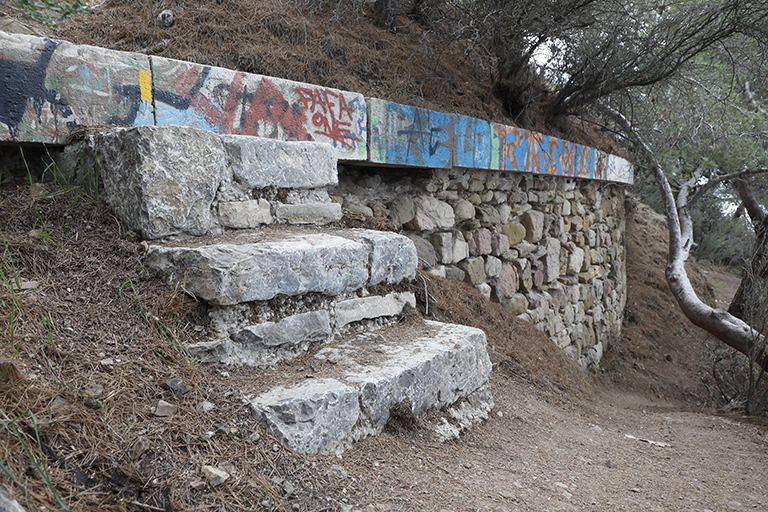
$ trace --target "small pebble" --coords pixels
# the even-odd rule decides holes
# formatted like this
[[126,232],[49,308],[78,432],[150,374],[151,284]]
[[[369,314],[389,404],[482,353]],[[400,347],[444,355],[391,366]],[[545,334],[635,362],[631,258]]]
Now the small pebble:
[[617,467],[617,465],[614,461],[610,460],[608,460],[606,464],[608,468],[610,468],[612,469]]
[[154,412],[154,415],[160,417],[167,417],[171,416],[176,413],[177,407],[163,400],[159,400]]

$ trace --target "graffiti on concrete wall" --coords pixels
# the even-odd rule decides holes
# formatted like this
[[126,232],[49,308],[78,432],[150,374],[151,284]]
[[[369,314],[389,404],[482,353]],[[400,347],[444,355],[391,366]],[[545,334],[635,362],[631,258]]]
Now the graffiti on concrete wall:
[[221,133],[258,136],[283,140],[318,141],[332,144],[341,159],[364,159],[367,155],[367,132],[365,103],[360,95],[290,81],[168,59],[153,58],[153,82],[157,125],[175,124],[194,127]]
[[354,93],[175,60],[121,52],[24,35],[0,32],[0,140],[64,144],[70,131],[78,125],[136,126],[141,125],[180,125],[223,133],[266,137],[280,140],[315,141],[331,144],[341,160],[366,160],[383,164],[437,168],[460,167],[632,182],[632,166],[626,160],[568,141],[518,128],[460,115],[448,114],[376,99],[366,99]]
[[452,163],[454,123],[455,116],[438,112],[376,99],[368,99],[368,106],[371,124],[371,162],[439,168],[449,167]]
[[[368,99],[370,120],[370,161],[380,163],[440,168],[452,166],[503,171],[525,172],[558,176],[600,179],[605,179],[607,162],[614,162],[604,155],[602,160],[597,159],[601,152],[569,141],[519,128],[460,115],[445,114],[377,99]],[[616,171],[612,176],[627,176],[627,171],[618,163],[612,164],[612,168],[620,169],[623,174]]]
[[[31,102],[32,113],[36,118],[38,123],[42,122],[42,114],[43,108],[47,103],[57,125],[60,118],[64,120],[71,117],[72,112],[66,100],[62,98],[55,90],[48,89],[45,84],[46,73],[49,63],[58,44],[52,40],[45,40],[44,45],[35,61],[29,62],[18,61],[6,58],[0,58],[0,122],[6,125],[11,140],[18,140],[19,128]],[[71,130],[76,124],[75,120],[64,121]]]
[[25,35],[1,33],[0,38],[0,129],[0,140],[21,140],[31,142],[64,143],[70,130],[79,125],[108,125],[131,126],[151,123],[151,93],[148,58],[133,55],[116,57],[113,52],[90,47],[76,46],[66,42]]
[[492,150],[491,164],[488,168],[494,170],[507,170],[570,177],[577,177],[600,178],[599,173],[595,167],[594,150],[572,142],[515,127],[496,124],[494,122],[491,142]]
[[493,123],[488,121],[464,116],[457,115],[455,127],[455,151],[453,164],[459,167],[490,169],[492,164],[492,149]]

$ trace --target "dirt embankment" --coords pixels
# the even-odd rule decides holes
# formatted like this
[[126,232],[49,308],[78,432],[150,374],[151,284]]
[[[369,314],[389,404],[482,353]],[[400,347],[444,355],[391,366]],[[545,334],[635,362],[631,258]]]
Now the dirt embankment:
[[[492,384],[496,405],[490,419],[456,441],[443,445],[433,438],[428,424],[439,420],[432,414],[415,422],[393,422],[381,436],[360,442],[341,457],[299,456],[287,451],[252,421],[245,402],[255,380],[268,382],[273,371],[201,365],[185,358],[178,346],[206,336],[206,309],[181,290],[167,286],[142,265],[143,244],[102,204],[75,191],[61,192],[22,177],[0,189],[3,274],[23,288],[18,293],[0,292],[4,313],[0,321],[0,360],[11,361],[23,376],[0,387],[0,407],[6,427],[2,432],[3,464],[28,495],[5,474],[1,484],[23,503],[57,509],[57,497],[72,510],[450,510],[721,510],[739,503],[757,510],[768,508],[763,476],[768,469],[764,425],[758,420],[718,413],[708,358],[712,344],[683,318],[663,283],[665,232],[662,220],[642,204],[631,203],[627,237],[630,304],[622,340],[610,348],[598,373],[582,370],[540,333],[460,283],[426,277],[432,318],[474,325],[486,330],[494,368]],[[692,264],[691,271],[702,295],[727,288],[718,283],[734,281],[715,267]],[[217,488],[200,486],[202,465],[226,467],[234,477]],[[163,383],[178,377],[193,389],[179,398]],[[171,417],[155,414],[161,399],[177,408]],[[420,279],[414,289],[425,315],[424,286]],[[303,358],[285,365],[308,365]]]

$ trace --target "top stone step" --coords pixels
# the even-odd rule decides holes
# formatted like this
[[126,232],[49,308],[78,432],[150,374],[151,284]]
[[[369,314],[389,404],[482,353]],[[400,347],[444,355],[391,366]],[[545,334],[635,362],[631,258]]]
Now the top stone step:
[[220,202],[247,201],[252,199],[256,190],[272,187],[278,189],[321,189],[338,184],[337,157],[330,145],[314,142],[289,142],[238,135],[218,135],[208,131],[176,126],[143,126],[131,128],[118,128],[87,137],[82,144],[69,146],[61,166],[65,180],[101,188],[104,199],[127,226],[149,240],[177,235],[197,236],[219,232],[222,227],[215,213]]

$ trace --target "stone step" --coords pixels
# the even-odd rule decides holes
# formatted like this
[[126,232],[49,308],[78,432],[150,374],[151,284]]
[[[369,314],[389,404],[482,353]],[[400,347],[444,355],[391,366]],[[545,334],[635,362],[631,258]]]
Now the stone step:
[[[377,295],[349,298],[329,298],[325,300],[312,299],[308,308],[304,303],[290,304],[285,307],[266,303],[237,306],[212,307],[209,313],[212,328],[216,333],[216,339],[187,346],[188,351],[203,362],[253,366],[269,365],[301,355],[314,345],[332,340],[334,336],[351,330],[350,324],[374,320],[354,329],[374,329],[381,326],[374,321],[401,314],[406,304],[415,307],[415,295],[411,292],[393,292],[383,296]],[[293,311],[287,317],[280,314],[285,308]],[[269,319],[255,322],[252,318]]]
[[[140,234],[144,239],[158,239],[178,235],[198,236],[217,233],[228,227],[250,228],[276,221],[291,224],[323,224],[341,219],[341,207],[331,202],[324,188],[338,184],[337,158],[331,146],[317,142],[289,142],[242,135],[218,135],[208,131],[176,126],[141,126],[132,128],[118,128],[87,137],[80,143],[68,146],[62,159],[60,179],[101,189],[102,196],[128,228]],[[286,197],[278,201],[278,190]]]
[[297,296],[311,292],[332,296],[383,283],[394,284],[415,278],[417,263],[417,253],[412,241],[398,234],[359,229],[314,231],[292,229],[266,229],[238,234],[228,233],[224,235],[150,245],[144,263],[163,272],[171,278],[182,281],[186,290],[212,305],[230,305],[269,300],[279,295]]
[[382,432],[394,408],[409,407],[414,417],[422,417],[432,408],[447,409],[451,419],[435,426],[440,436],[448,438],[486,417],[493,405],[488,379],[492,366],[487,353],[487,343],[483,331],[471,327],[421,320],[381,329],[375,332],[349,336],[327,345],[314,355],[313,375],[310,379],[304,372],[290,376],[281,371],[281,385],[258,395],[250,404],[252,414],[274,436],[291,449],[300,453],[339,453],[358,440]]

